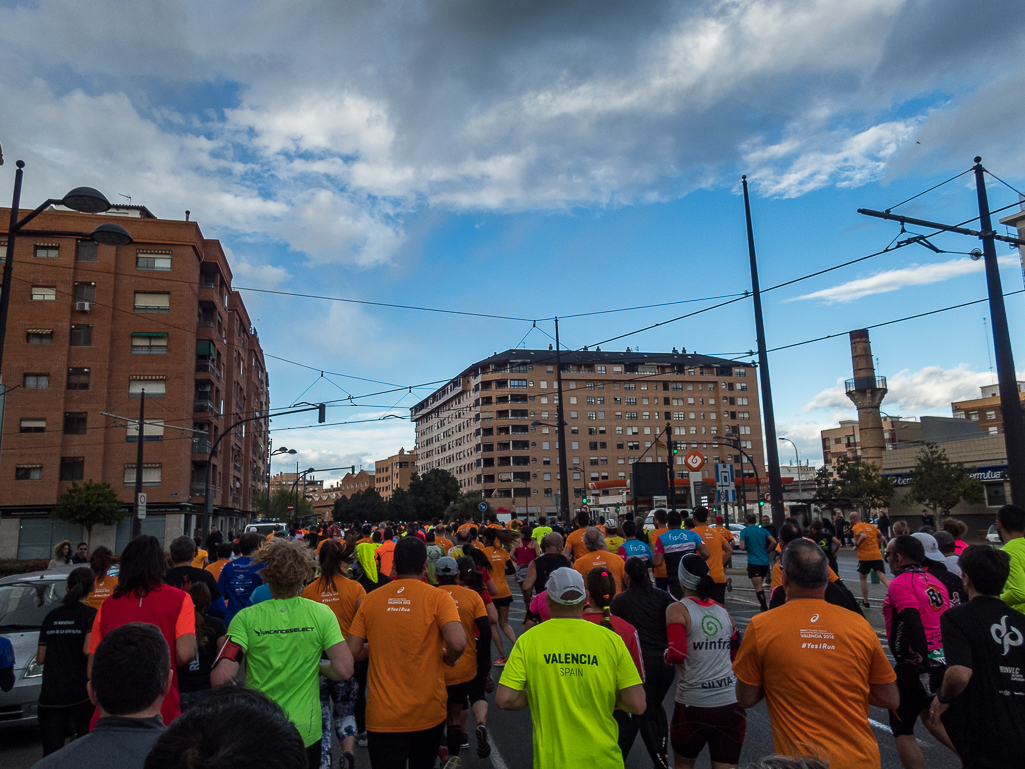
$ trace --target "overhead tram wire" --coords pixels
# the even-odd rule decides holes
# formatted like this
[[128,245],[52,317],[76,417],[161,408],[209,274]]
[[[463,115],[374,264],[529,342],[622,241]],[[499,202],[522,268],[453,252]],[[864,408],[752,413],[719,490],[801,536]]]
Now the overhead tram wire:
[[887,208],[885,212],[890,212],[897,208],[945,185],[965,175],[973,172],[973,167],[966,170],[915,195],[897,204]]

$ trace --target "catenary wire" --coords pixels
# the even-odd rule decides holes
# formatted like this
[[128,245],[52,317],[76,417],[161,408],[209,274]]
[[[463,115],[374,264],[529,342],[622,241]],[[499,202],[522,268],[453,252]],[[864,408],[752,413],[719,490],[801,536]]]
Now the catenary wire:
[[884,210],[888,213],[895,209],[955,180],[973,171],[973,168],[969,168],[964,171],[917,194],[897,204]]

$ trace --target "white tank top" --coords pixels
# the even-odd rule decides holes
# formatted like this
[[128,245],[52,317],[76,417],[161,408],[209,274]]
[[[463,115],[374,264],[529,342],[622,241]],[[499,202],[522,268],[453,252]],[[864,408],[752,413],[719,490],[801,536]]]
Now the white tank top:
[[691,621],[687,641],[687,658],[677,665],[678,677],[675,701],[684,705],[696,707],[717,707],[736,703],[735,680],[730,657],[730,643],[734,628],[726,610],[718,604],[703,606],[695,600],[688,598],[681,602],[690,615]]

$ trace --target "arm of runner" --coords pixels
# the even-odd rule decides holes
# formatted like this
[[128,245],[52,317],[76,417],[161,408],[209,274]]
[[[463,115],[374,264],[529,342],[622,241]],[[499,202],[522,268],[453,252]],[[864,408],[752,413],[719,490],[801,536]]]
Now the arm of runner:
[[573,550],[572,545],[567,543],[562,553],[568,560],[573,561]]
[[46,644],[40,644],[37,646],[36,663],[38,665],[42,665],[45,663],[46,651]]
[[493,597],[497,596],[499,591],[496,584],[493,579],[489,577],[489,578],[485,584],[489,594]]
[[867,538],[867,534],[863,531],[860,531],[857,535],[855,542],[856,546],[860,547],[861,543]]
[[216,688],[233,682],[239,671],[241,663],[244,659],[245,651],[243,647],[229,638],[222,647],[213,664],[210,675],[212,688]]
[[461,623],[458,621],[445,622],[441,629],[445,644],[444,658],[445,664],[453,668],[465,650],[467,643],[466,635]]
[[655,540],[654,553],[652,563],[653,567],[661,567],[665,562],[663,545],[660,537]]
[[889,710],[895,709],[899,706],[900,702],[899,690],[895,681],[882,684],[876,684],[870,683],[869,700],[869,704]]
[[735,690],[738,704],[745,709],[750,709],[763,699],[764,695],[764,690],[762,686],[753,686],[745,683],[738,679]]
[[703,541],[696,548],[696,552],[703,558],[707,560],[710,556],[710,552],[707,546]]
[[1025,568],[1020,559],[1012,558],[1010,561],[1010,570],[1008,578],[1005,584],[1005,589],[1000,595],[1001,600],[1006,604],[1013,607],[1025,602]]
[[626,561],[628,557],[627,552],[624,546],[620,545],[618,549],[617,554],[621,557],[624,562]]
[[731,541],[723,537],[722,560],[723,566],[727,563],[731,557],[734,551]]
[[890,641],[892,651],[895,659],[899,662],[917,664],[926,660],[928,656],[928,643],[919,611],[915,608],[907,607],[898,610]]
[[687,633],[690,628],[690,615],[685,605],[678,603],[674,603],[666,608],[666,618],[668,646],[664,653],[664,659],[667,664],[677,664],[686,658],[687,650]]
[[961,665],[951,665],[946,669],[941,687],[937,697],[933,699],[930,714],[931,719],[935,722],[949,707],[952,700],[962,694],[967,687],[972,676],[972,669]]
[[355,635],[350,632],[346,637],[345,642],[349,649],[350,655],[354,661],[361,661],[368,658],[368,645],[366,639],[360,637]]
[[338,642],[326,650],[330,662],[320,662],[320,671],[326,678],[337,681],[348,681],[352,676],[354,671],[353,666],[353,658],[345,642]]
[[525,709],[528,705],[528,699],[526,689],[518,690],[509,687],[500,683],[496,686],[495,699],[495,703],[500,709],[512,711],[517,711]]
[[190,595],[185,593],[175,627],[175,657],[178,665],[185,665],[191,663],[196,656],[198,649],[195,632],[195,608]]
[[616,706],[622,710],[629,713],[640,715],[644,713],[646,706],[646,702],[644,690],[642,683],[617,690],[616,695]]
[[531,561],[526,572],[525,578],[521,586],[521,588],[525,602],[529,604],[532,594],[533,587],[537,577],[536,567],[534,561]]

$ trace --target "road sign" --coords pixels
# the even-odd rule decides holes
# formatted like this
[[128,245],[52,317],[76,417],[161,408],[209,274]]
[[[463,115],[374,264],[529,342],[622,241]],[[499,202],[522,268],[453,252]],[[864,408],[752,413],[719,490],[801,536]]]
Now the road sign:
[[589,505],[584,504],[586,505],[581,505],[580,510],[581,512],[588,513],[590,512],[590,508]]
[[481,513],[486,512],[488,507],[487,503],[482,501],[478,505],[478,509]]
[[695,472],[701,470],[705,463],[705,458],[699,451],[690,451],[684,459],[684,464],[688,467],[690,471]]
[[294,505],[292,504],[288,504],[287,507],[287,511],[290,512],[294,511]]
[[720,503],[736,502],[736,493],[734,477],[734,466],[730,463],[716,463],[716,472],[717,498]]
[[147,508],[147,493],[138,493],[136,501],[136,515],[141,520],[146,518]]
[[667,496],[661,495],[663,496],[653,496],[653,508],[666,508],[668,499]]

